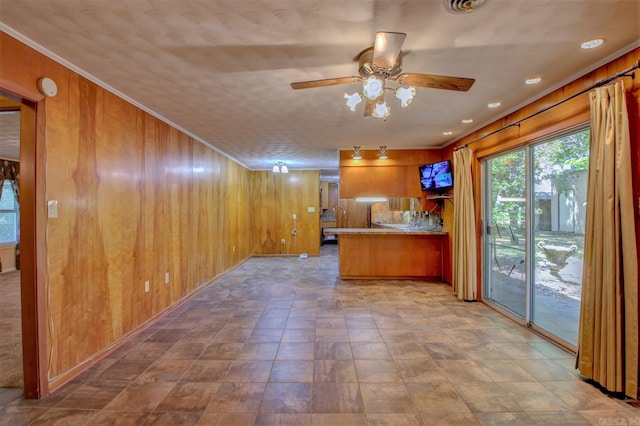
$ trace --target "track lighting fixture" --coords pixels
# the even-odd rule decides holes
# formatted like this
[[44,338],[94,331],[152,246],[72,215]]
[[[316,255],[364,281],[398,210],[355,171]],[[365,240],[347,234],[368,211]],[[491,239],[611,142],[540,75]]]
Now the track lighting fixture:
[[360,147],[361,146],[354,146],[353,149],[353,159],[356,160],[361,160],[362,158]]
[[379,157],[379,159],[386,159],[388,158],[387,153],[387,147],[385,146],[380,146]]

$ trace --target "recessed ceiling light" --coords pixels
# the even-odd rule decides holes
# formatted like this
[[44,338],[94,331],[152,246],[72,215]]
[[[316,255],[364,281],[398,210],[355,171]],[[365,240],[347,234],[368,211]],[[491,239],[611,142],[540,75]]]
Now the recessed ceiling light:
[[446,136],[452,135],[453,132],[451,131],[445,131],[442,133],[445,137]]
[[524,83],[530,85],[539,83],[543,80],[542,79],[541,77],[534,77],[525,80]]
[[600,38],[596,38],[598,39],[594,39],[583,42],[580,46],[583,49],[590,49],[595,48],[603,44],[604,40]]
[[473,119],[464,119],[463,118],[462,123],[467,124],[472,123],[473,121]]
[[490,108],[496,108],[502,105],[501,104],[500,102],[492,102],[494,103],[489,103],[487,106]]

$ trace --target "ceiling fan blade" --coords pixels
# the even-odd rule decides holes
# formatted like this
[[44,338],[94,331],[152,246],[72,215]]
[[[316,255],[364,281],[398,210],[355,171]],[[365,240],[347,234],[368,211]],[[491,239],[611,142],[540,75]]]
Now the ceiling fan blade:
[[365,99],[364,116],[367,117],[373,116],[373,113],[375,109],[376,105],[376,100],[373,100],[366,98]]
[[291,83],[291,87],[295,90],[319,87],[334,86],[332,85],[348,84],[358,82],[362,80],[362,78],[358,76],[354,76],[350,77],[346,77],[317,80],[301,82],[297,82]]
[[474,83],[475,79],[456,77],[408,73],[404,73],[397,76],[397,81],[401,84],[405,84],[411,86],[415,86],[439,89],[462,91],[468,91]]
[[380,70],[390,70],[396,65],[399,56],[401,52],[401,48],[406,37],[406,33],[386,32],[377,32],[375,41],[372,65]]

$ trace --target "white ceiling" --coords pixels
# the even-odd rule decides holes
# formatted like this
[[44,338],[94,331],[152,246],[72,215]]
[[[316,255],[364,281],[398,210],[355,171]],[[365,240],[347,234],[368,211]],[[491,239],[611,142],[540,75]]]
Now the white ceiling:
[[[364,149],[442,147],[640,44],[640,2],[633,0],[494,0],[472,13],[457,15],[447,12],[440,0],[0,0],[0,29],[24,41],[169,122],[252,169],[270,169],[276,161],[285,161],[290,169],[338,169],[338,150],[360,145]],[[390,99],[391,115],[387,121],[363,116],[362,103],[355,114],[346,107],[343,95],[361,89],[355,84],[293,91],[290,82],[358,75],[356,54],[372,45],[377,31],[407,32],[403,50],[403,71],[473,78],[477,81],[467,93],[420,88],[411,106],[402,110],[396,99]],[[587,51],[579,49],[580,42],[597,37],[605,38],[604,46]],[[542,76],[543,82],[535,86],[523,85],[524,78]],[[487,103],[501,101],[502,107],[489,110]],[[473,118],[473,124],[461,124],[463,118]],[[452,136],[442,136],[448,129]]]

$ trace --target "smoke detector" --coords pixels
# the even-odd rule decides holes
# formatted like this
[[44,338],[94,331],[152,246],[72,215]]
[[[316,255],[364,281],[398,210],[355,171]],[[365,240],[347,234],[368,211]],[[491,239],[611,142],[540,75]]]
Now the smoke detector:
[[480,8],[486,4],[489,0],[443,0],[443,4],[446,10],[451,13],[456,14],[461,14],[470,13]]

